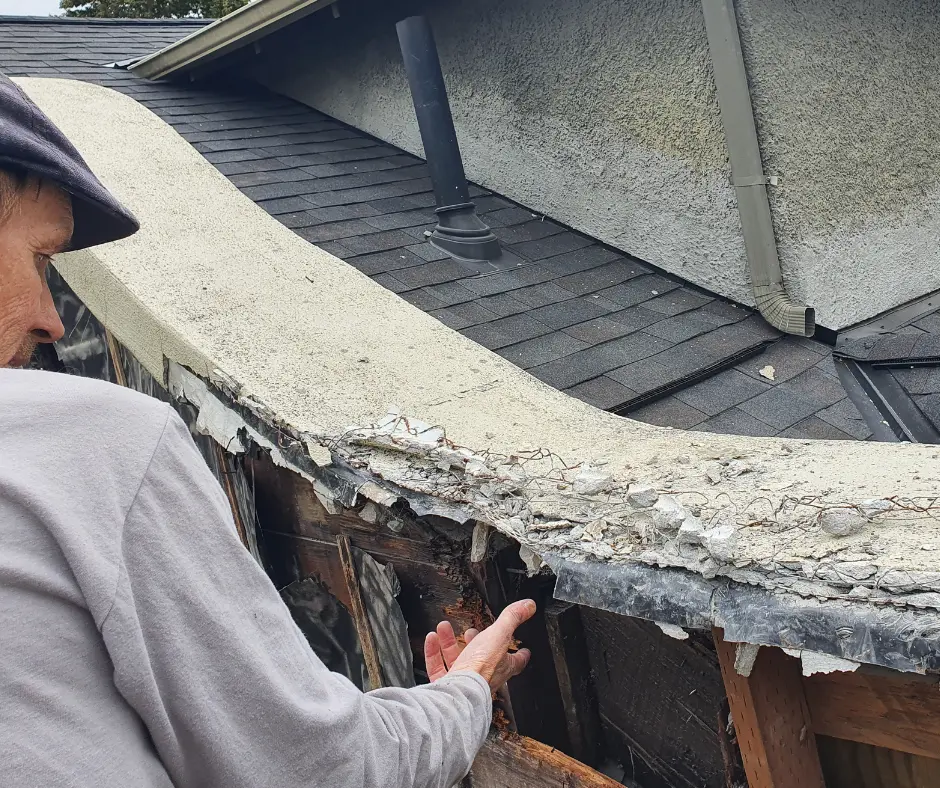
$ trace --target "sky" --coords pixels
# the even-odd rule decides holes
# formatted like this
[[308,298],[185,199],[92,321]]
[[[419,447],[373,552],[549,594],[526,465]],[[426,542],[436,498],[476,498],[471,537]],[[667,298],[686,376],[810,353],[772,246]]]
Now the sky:
[[0,15],[26,15],[45,16],[59,13],[59,0],[0,0]]

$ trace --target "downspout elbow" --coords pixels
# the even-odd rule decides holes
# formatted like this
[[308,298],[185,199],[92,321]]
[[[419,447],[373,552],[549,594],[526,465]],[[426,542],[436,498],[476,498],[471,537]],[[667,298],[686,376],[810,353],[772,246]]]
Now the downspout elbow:
[[774,283],[763,285],[759,285],[755,283],[753,287],[754,298],[758,309],[766,321],[779,330],[789,334],[807,337],[813,336],[815,329],[815,310],[811,307],[793,302],[783,287],[782,283]]

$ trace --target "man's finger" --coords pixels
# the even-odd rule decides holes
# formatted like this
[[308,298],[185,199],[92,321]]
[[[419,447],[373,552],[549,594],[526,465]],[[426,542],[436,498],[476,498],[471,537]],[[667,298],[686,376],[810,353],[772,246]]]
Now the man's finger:
[[527,649],[521,649],[518,651],[508,655],[510,666],[510,677],[518,675],[524,670],[531,658],[531,652]]
[[443,621],[438,624],[436,631],[445,665],[449,670],[463,649],[462,645],[458,642],[452,626],[449,621]]
[[501,686],[510,679],[522,672],[528,663],[531,655],[528,649],[522,649],[515,653],[505,655],[494,672],[490,682],[492,687]]
[[440,641],[436,632],[430,632],[426,637],[424,648],[425,662],[429,680],[432,682],[446,675],[447,671],[440,645]]
[[472,628],[468,628],[464,634],[464,640],[465,644],[469,644],[479,633],[479,630]]
[[536,603],[530,599],[516,601],[504,608],[491,628],[503,639],[508,643],[512,638],[516,628],[532,617],[536,611]]

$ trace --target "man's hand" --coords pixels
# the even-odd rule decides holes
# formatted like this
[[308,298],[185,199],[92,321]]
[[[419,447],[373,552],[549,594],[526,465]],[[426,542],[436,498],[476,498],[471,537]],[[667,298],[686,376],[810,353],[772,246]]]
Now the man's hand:
[[529,661],[530,653],[526,648],[513,653],[508,653],[516,628],[533,616],[536,610],[535,602],[531,600],[521,600],[506,606],[494,624],[480,632],[471,628],[466,631],[464,637],[466,645],[461,645],[455,635],[452,625],[446,621],[439,623],[435,631],[427,634],[424,651],[429,680],[433,682],[451,671],[470,670],[478,673],[488,682],[492,690],[497,690],[510,678],[520,673]]

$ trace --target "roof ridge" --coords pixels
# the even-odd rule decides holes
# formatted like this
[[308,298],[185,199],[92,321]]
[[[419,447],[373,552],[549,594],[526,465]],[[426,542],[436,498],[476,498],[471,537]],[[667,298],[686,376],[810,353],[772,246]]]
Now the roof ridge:
[[22,16],[0,15],[0,24],[71,24],[141,26],[202,26],[210,24],[214,19],[193,18],[167,19],[104,18],[90,17],[34,16]]

